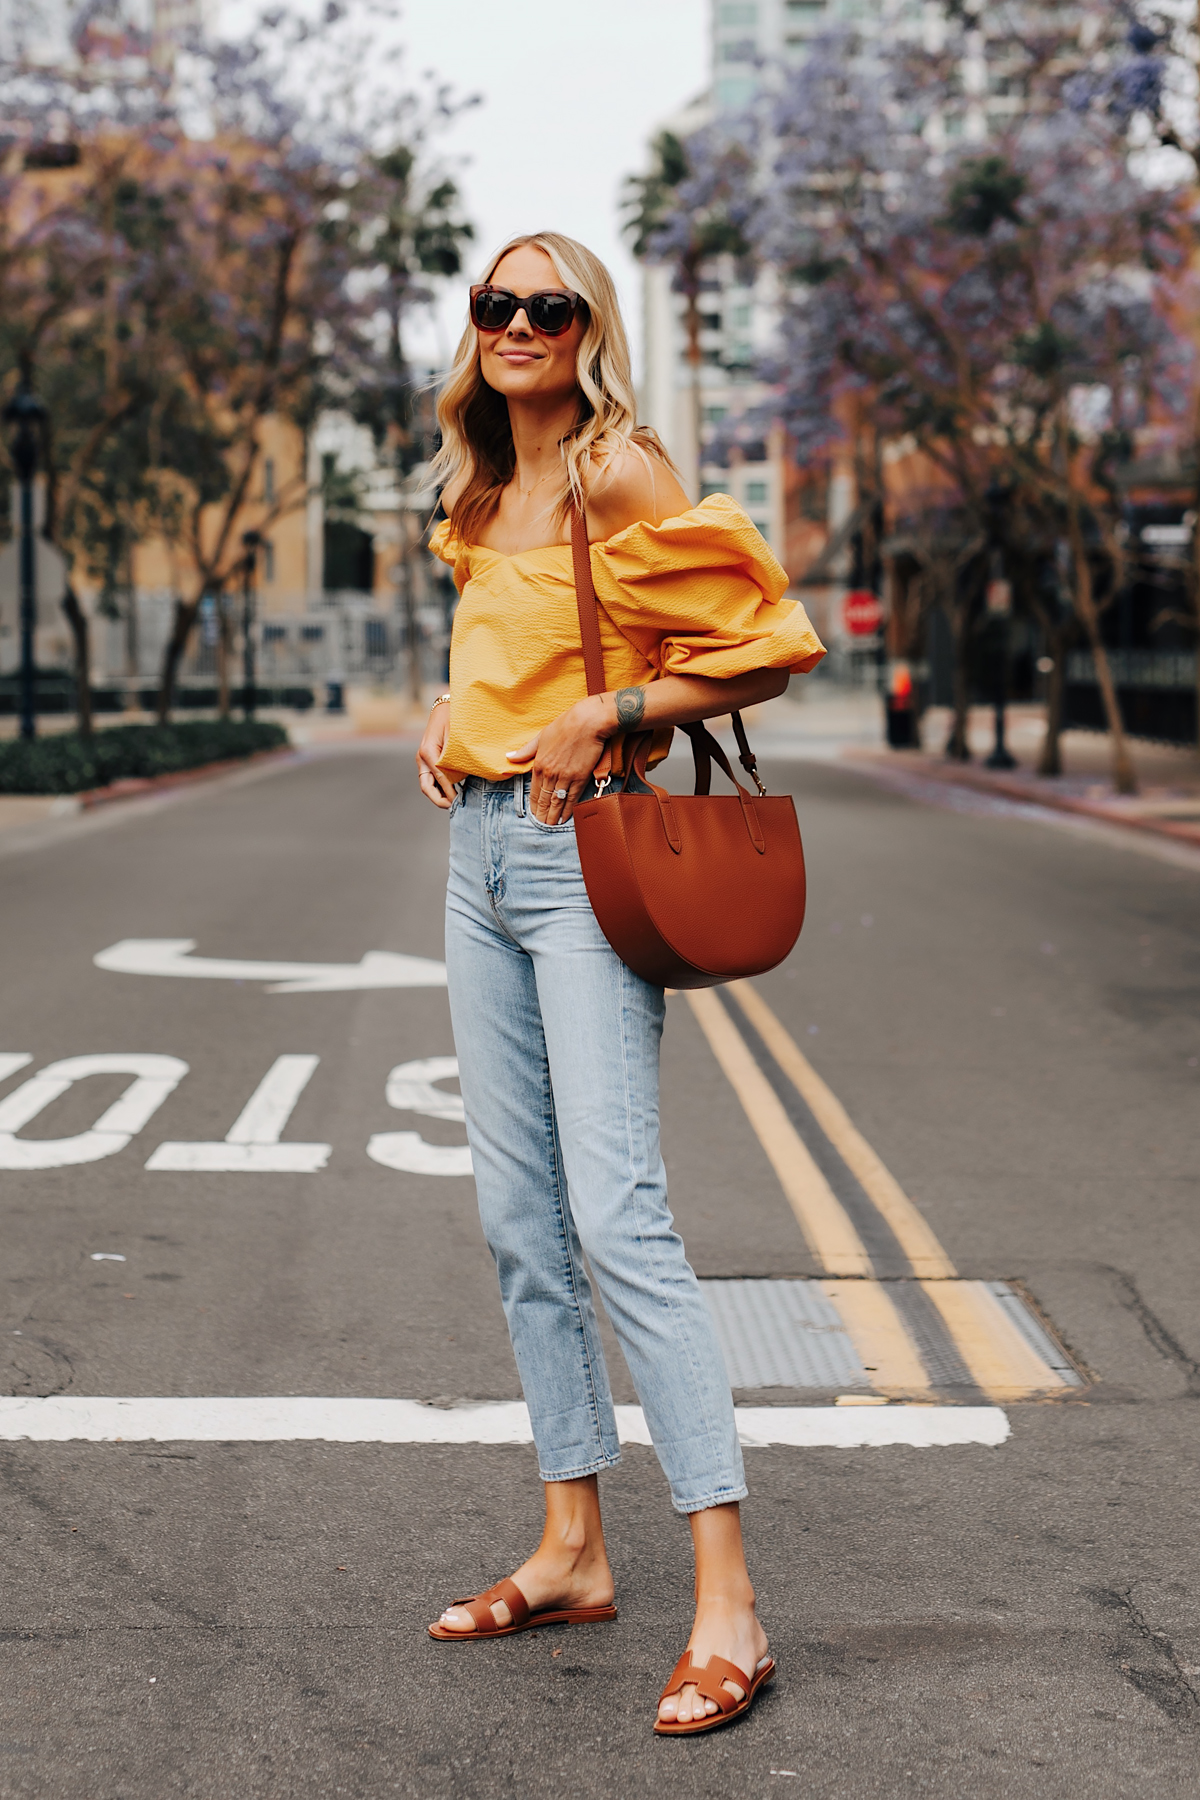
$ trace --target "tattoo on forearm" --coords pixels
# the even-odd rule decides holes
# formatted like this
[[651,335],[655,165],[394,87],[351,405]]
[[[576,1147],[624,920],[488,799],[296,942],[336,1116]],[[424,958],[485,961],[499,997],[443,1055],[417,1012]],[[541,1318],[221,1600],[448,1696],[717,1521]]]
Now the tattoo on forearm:
[[645,708],[645,690],[638,686],[629,686],[616,691],[615,700],[618,724],[621,729],[627,731],[635,730],[642,722]]

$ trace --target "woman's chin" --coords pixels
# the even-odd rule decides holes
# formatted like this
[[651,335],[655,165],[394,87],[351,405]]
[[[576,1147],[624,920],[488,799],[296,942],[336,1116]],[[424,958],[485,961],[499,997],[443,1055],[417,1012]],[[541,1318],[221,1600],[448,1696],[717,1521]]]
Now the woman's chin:
[[546,381],[544,370],[538,364],[493,367],[482,370],[488,386],[509,399],[546,401],[567,400],[574,392],[574,378],[567,385]]

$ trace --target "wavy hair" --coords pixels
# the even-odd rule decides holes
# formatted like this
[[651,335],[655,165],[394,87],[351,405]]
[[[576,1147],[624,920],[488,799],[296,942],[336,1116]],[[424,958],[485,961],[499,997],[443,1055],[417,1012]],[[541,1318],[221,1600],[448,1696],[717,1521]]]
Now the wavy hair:
[[[585,472],[628,447],[673,467],[655,431],[638,426],[628,344],[613,280],[602,261],[579,242],[557,232],[540,232],[511,238],[491,259],[481,279],[487,282],[505,256],[524,245],[540,249],[550,258],[560,284],[580,295],[587,308],[587,322],[577,350],[576,375],[580,399],[579,420],[561,441],[564,480],[555,505],[559,527],[573,505],[583,505]],[[477,330],[469,322],[436,403],[443,443],[432,464],[433,475],[443,485],[465,474],[467,479],[450,516],[456,535],[466,542],[495,514],[502,491],[515,474],[515,454],[506,397],[488,386],[482,375]]]

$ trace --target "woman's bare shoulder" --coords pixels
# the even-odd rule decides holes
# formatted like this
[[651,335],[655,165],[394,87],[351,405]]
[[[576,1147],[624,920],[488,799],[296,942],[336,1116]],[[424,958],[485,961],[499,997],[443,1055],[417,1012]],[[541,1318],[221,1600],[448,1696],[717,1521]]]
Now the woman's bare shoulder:
[[670,467],[654,455],[634,444],[617,451],[593,468],[586,483],[589,535],[594,541],[606,540],[634,523],[645,522],[655,525],[690,509],[691,502]]

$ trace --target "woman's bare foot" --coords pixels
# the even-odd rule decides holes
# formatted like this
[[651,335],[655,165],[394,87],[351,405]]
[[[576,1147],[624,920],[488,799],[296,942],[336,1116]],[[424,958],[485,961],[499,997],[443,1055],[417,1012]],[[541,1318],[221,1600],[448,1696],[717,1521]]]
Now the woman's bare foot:
[[[766,1635],[756,1616],[752,1591],[748,1600],[711,1599],[698,1601],[694,1625],[687,1645],[690,1661],[702,1670],[713,1655],[719,1656],[751,1676],[769,1650]],[[657,1710],[662,1721],[683,1723],[714,1714],[719,1710],[716,1702],[700,1696],[693,1685],[687,1685],[680,1693],[664,1699]],[[722,1684],[739,1700],[745,1697],[745,1690],[737,1683],[727,1681]]]
[[[610,1605],[615,1594],[603,1536],[595,1476],[545,1484],[547,1515],[543,1538],[537,1550],[511,1577],[533,1611],[562,1607]],[[439,1623],[448,1630],[468,1633],[477,1629],[473,1617],[464,1607],[454,1606],[442,1613]],[[493,1616],[500,1627],[510,1624],[512,1616],[507,1605],[499,1599],[492,1604]]]
[[[689,1514],[696,1560],[696,1615],[687,1648],[691,1662],[702,1670],[711,1656],[719,1656],[751,1676],[767,1653],[767,1639],[755,1613],[755,1597],[745,1562],[738,1504],[728,1503]],[[661,1700],[658,1715],[662,1721],[685,1723],[718,1713],[717,1703],[700,1696],[691,1683],[678,1694]],[[738,1699],[744,1698],[744,1690],[735,1682],[722,1683]]]

